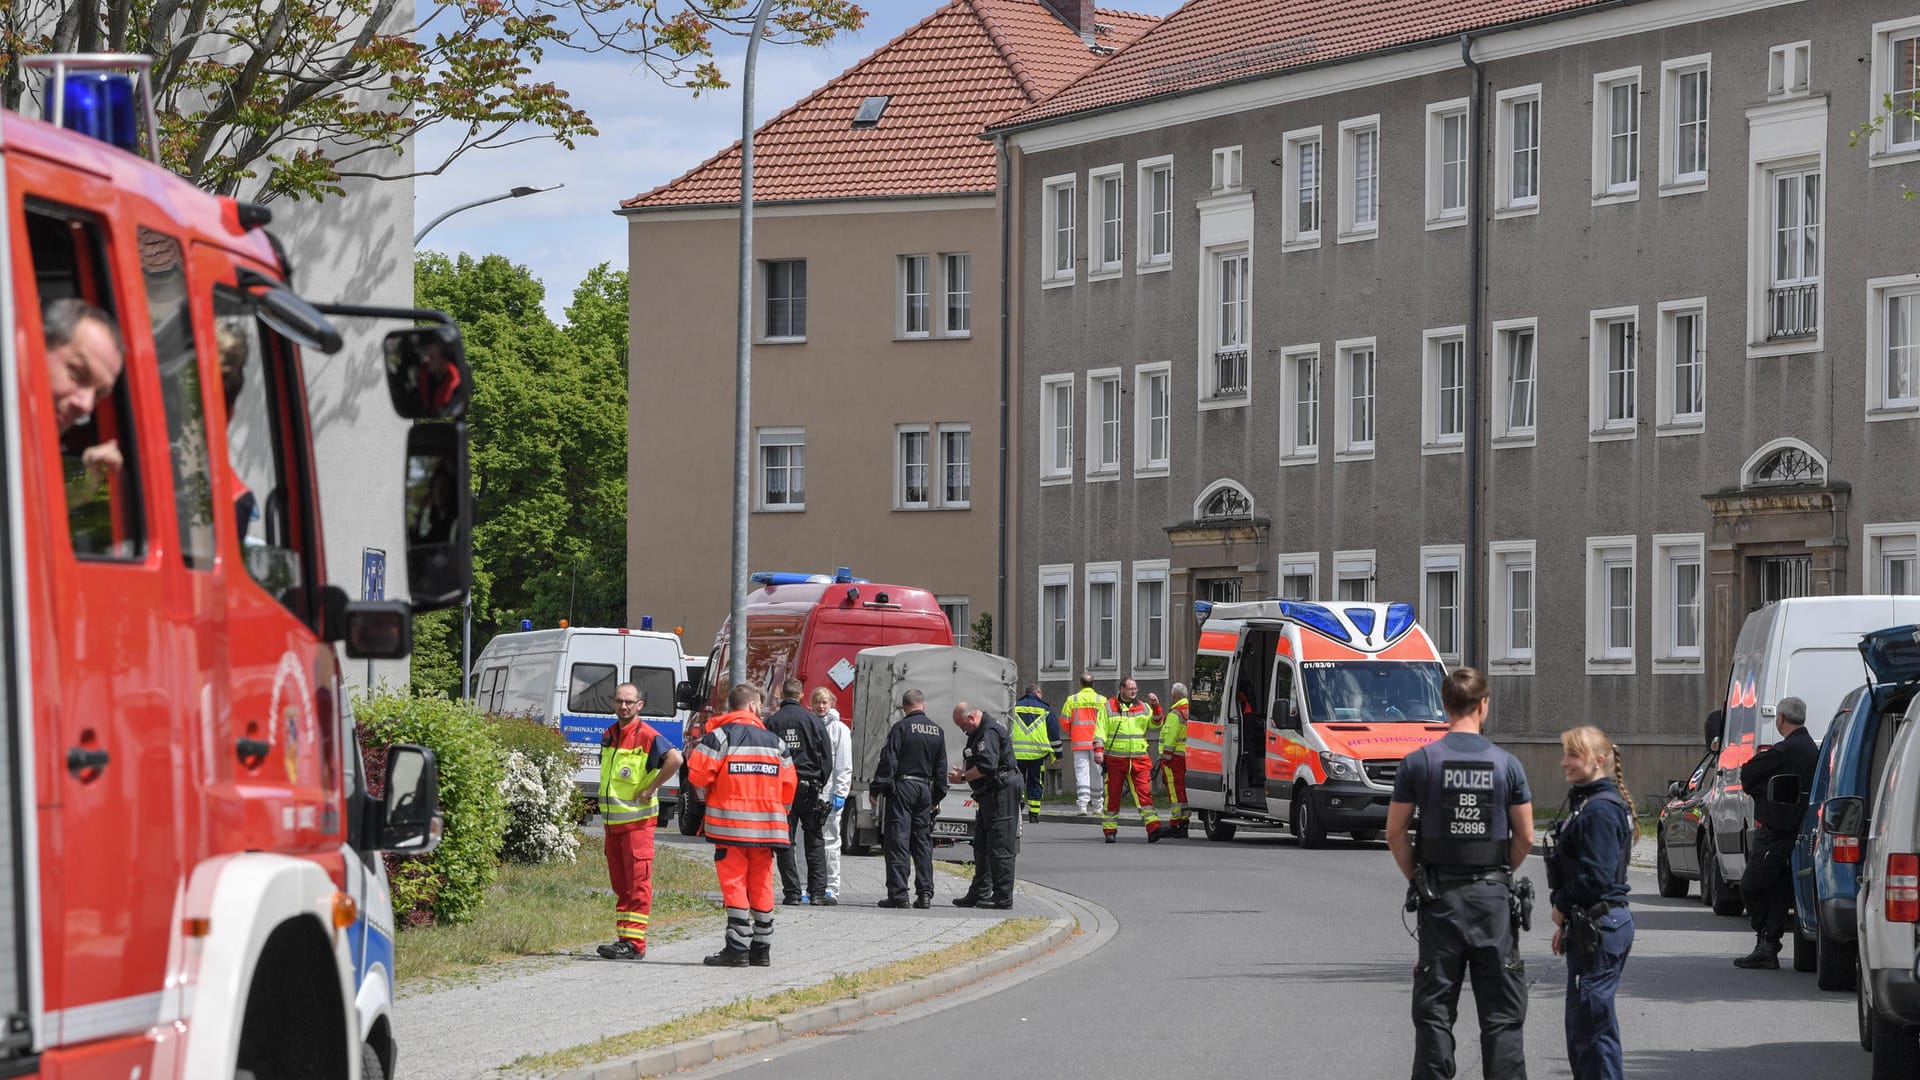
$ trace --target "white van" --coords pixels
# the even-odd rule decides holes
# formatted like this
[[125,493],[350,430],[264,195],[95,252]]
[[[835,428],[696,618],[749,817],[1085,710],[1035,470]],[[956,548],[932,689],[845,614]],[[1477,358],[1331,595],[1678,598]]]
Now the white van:
[[[474,703],[489,713],[526,716],[561,730],[580,758],[574,782],[587,796],[597,795],[600,739],[613,720],[613,691],[622,682],[633,682],[643,697],[642,717],[675,747],[681,747],[692,689],[679,635],[647,629],[565,627],[496,635],[482,650],[470,674]],[[661,790],[663,825],[677,801],[678,776]]]
[[1920,622],[1920,596],[1880,596],[1791,597],[1749,613],[1734,646],[1722,727],[1720,749],[1706,801],[1708,852],[1702,862],[1702,895],[1719,914],[1739,914],[1737,884],[1744,870],[1747,833],[1752,823],[1752,801],[1740,784],[1740,769],[1758,749],[1779,739],[1774,724],[1777,701],[1792,695],[1806,702],[1807,730],[1817,744],[1824,736],[1845,694],[1870,678],[1860,654],[1860,638],[1867,633],[1896,625]]
[[[1872,1053],[1873,1078],[1912,1077],[1920,1066],[1920,697],[1910,702],[1875,782],[1876,797],[1870,815],[1859,798],[1834,798],[1822,807],[1822,828],[1867,835],[1860,861],[1856,915],[1859,976],[1856,983],[1860,1044]],[[1906,664],[1920,664],[1920,635],[1915,635]]]

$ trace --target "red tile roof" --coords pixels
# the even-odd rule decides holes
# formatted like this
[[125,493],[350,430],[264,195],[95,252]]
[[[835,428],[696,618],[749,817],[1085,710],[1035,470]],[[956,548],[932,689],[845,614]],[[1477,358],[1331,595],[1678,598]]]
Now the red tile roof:
[[1602,4],[1608,0],[1190,0],[1128,47],[1043,102],[997,121],[992,128],[1018,127],[1280,72],[1286,69],[1351,58],[1400,46],[1445,39],[1467,32]]
[[[1157,21],[1148,16],[1100,10],[1096,16],[1098,53],[1038,0],[952,0],[900,36],[759,128],[755,135],[755,202],[995,192],[997,183],[994,145],[978,138],[987,123],[1035,103],[1063,87],[1110,52],[1131,42]],[[738,142],[672,182],[622,202],[623,209],[648,209],[738,203],[740,154]],[[856,130],[851,122],[866,96],[891,96],[877,126]]]

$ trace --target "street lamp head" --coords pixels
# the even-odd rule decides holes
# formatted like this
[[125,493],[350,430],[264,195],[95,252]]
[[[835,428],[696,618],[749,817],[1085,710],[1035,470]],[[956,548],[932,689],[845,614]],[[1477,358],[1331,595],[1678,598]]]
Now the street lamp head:
[[510,195],[515,198],[522,197],[540,192],[544,189],[527,186],[516,186],[511,189]]

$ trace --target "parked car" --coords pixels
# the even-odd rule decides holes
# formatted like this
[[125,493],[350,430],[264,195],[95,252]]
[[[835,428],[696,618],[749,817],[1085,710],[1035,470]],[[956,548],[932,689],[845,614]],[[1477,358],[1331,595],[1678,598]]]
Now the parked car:
[[1703,801],[1706,785],[1718,747],[1712,744],[1687,779],[1670,781],[1667,788],[1667,800],[1658,813],[1656,833],[1656,879],[1660,895],[1670,898],[1683,898],[1688,894],[1691,882],[1699,880],[1701,871],[1701,837],[1705,814]]
[[[1861,1044],[1872,1053],[1872,1076],[1877,1080],[1913,1076],[1920,1054],[1920,981],[1916,926],[1920,924],[1920,733],[1920,696],[1911,701],[1896,730],[1870,804],[1855,796],[1830,798],[1823,808],[1823,829],[1866,836],[1858,873],[1860,884],[1856,909],[1858,968],[1856,995]],[[1910,637],[1897,651],[1908,653],[1920,664],[1920,642]]]

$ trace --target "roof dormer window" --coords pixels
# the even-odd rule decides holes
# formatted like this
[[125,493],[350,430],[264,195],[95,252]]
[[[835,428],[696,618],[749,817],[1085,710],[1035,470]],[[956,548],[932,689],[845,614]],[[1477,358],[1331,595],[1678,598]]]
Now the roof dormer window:
[[890,100],[890,96],[867,96],[863,101],[852,122],[852,127],[857,129],[876,127],[886,106]]

